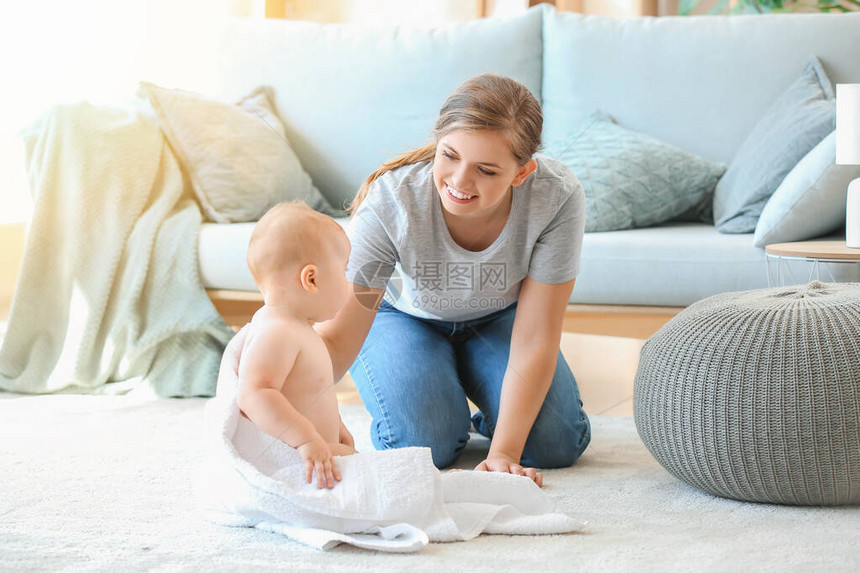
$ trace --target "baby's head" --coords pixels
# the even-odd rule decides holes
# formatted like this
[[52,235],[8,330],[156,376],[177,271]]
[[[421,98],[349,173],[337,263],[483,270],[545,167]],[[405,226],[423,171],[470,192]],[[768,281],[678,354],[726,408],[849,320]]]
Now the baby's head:
[[345,304],[348,290],[345,272],[350,252],[350,243],[342,227],[330,217],[313,210],[301,201],[276,204],[256,224],[249,243],[247,260],[249,269],[267,304],[290,305],[307,310],[310,319],[320,321],[329,319]]

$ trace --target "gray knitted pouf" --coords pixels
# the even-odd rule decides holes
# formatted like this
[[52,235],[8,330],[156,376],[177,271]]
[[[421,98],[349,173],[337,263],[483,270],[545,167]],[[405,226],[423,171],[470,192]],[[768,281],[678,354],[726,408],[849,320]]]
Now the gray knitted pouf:
[[634,414],[638,432],[651,453],[672,475],[711,494],[748,501],[804,505],[860,504],[860,283],[830,284],[817,283],[717,295],[691,305],[663,327],[643,347],[634,388]]

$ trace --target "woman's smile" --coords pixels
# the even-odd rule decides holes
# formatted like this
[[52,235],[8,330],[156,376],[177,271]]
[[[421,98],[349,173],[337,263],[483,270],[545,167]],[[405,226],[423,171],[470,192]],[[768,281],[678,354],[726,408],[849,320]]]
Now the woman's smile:
[[446,190],[449,196],[454,200],[459,203],[467,203],[477,197],[477,195],[472,195],[460,192],[448,184],[446,182]]

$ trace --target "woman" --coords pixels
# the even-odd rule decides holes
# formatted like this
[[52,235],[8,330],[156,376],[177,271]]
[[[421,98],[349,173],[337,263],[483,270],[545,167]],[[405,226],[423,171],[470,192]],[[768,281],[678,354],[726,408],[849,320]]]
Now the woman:
[[[353,246],[346,274],[355,294],[332,320],[316,325],[331,354],[335,381],[349,371],[373,420],[371,434],[376,449],[415,446],[431,447],[434,463],[443,468],[456,460],[469,438],[470,417],[467,396],[481,409],[471,419],[474,429],[491,439],[489,453],[476,469],[526,475],[540,485],[543,477],[535,468],[567,467],[575,462],[590,441],[590,428],[574,378],[559,349],[563,317],[578,272],[585,213],[583,186],[561,162],[534,156],[540,145],[542,114],[539,103],[524,85],[505,77],[485,73],[464,83],[447,99],[436,122],[432,144],[389,161],[367,178],[349,209],[353,216],[348,233]],[[347,429],[341,428],[341,441],[352,443]]]

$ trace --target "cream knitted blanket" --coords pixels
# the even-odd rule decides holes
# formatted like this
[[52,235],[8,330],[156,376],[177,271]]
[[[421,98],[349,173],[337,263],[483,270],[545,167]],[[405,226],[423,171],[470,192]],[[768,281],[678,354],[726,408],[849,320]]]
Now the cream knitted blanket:
[[84,102],[54,107],[21,133],[25,147],[28,177],[35,207],[5,337],[0,348],[0,388],[31,394],[62,391],[112,393],[147,387],[162,396],[214,395],[221,352],[232,334],[206,296],[198,274],[197,235],[202,218],[198,206],[187,191],[179,165],[153,117],[143,110],[105,108]]

